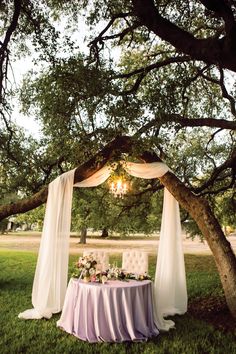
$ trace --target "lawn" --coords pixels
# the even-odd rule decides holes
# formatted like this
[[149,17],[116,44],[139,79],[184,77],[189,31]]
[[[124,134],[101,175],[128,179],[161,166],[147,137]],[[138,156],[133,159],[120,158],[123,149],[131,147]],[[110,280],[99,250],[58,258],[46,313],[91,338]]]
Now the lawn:
[[[181,316],[175,316],[176,328],[144,343],[134,343],[112,344],[107,343],[91,344],[81,341],[56,327],[56,322],[61,315],[55,315],[49,320],[40,320],[26,321],[18,319],[18,313],[31,307],[31,291],[37,254],[29,252],[0,250],[0,265],[1,269],[0,280],[0,354],[31,353],[54,353],[58,354],[81,353],[107,353],[112,354],[133,353],[137,354],[142,353],[188,354],[219,353],[236,353],[236,339],[233,334],[217,330],[211,325],[188,314]],[[188,292],[190,301],[209,295],[222,298],[222,292],[218,276],[211,256],[185,255],[186,264]],[[150,257],[149,261],[150,267],[150,274],[154,276],[155,262],[155,257]],[[121,263],[121,256],[117,254],[111,257],[112,262]],[[70,270],[73,263],[76,258],[74,256],[70,258]]]

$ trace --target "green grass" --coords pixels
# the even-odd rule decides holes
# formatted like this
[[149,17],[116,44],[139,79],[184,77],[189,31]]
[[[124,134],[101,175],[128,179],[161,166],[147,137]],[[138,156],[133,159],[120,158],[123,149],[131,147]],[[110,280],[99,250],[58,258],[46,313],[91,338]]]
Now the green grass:
[[[29,252],[0,251],[0,354],[27,353],[31,354],[48,353],[64,354],[75,353],[100,353],[119,354],[126,353],[145,354],[149,353],[182,354],[198,354],[209,353],[213,354],[236,353],[235,337],[216,330],[211,326],[188,315],[173,317],[177,328],[166,333],[162,333],[157,337],[144,343],[134,343],[112,344],[105,343],[91,344],[79,340],[56,327],[56,322],[61,315],[55,315],[49,320],[32,320],[26,321],[18,319],[18,313],[31,307],[31,291],[37,254]],[[193,298],[209,294],[222,295],[219,279],[211,256],[198,256],[186,255],[187,280],[189,297]],[[150,257],[150,274],[154,276],[155,266],[155,257]],[[121,255],[112,255],[111,262],[121,263]],[[70,269],[72,264],[77,257],[73,256],[70,260]]]

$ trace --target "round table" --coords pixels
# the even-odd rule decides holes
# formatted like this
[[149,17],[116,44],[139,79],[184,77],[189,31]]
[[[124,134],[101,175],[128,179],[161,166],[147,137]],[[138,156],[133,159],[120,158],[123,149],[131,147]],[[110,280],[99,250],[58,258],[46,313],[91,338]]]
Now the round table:
[[69,333],[83,340],[91,342],[98,342],[102,341],[109,342],[137,341],[146,340],[150,337],[157,335],[159,332],[154,323],[153,313],[152,284],[150,280],[137,281],[133,280],[127,281],[111,280],[104,284],[92,282],[86,283],[82,281],[71,277],[67,290],[64,304],[60,320],[57,322],[57,326]]

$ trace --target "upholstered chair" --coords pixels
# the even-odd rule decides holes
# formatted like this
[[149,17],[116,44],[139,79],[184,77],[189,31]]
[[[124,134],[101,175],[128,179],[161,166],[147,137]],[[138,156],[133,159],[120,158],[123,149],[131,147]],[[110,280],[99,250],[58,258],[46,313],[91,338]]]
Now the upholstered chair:
[[148,272],[148,254],[145,252],[137,250],[129,250],[131,251],[127,251],[123,252],[122,259],[122,269],[128,272],[136,273],[138,274],[142,274],[146,272]]
[[86,255],[92,254],[94,258],[97,262],[98,265],[101,265],[101,270],[104,271],[108,269],[109,267],[109,256],[107,252],[100,250],[86,250],[83,252],[83,256],[88,256]]

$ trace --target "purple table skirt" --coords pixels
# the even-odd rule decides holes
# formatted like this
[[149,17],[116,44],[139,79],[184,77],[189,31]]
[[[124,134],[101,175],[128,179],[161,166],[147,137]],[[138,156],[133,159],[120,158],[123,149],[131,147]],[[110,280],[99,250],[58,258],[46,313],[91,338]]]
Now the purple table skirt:
[[150,280],[140,281],[132,280],[128,282],[120,281],[109,281],[104,285],[97,283],[85,283],[81,280],[71,279],[68,286],[64,304],[60,320],[57,322],[57,326],[69,333],[83,340],[91,342],[98,342],[102,341],[107,342],[139,341],[146,340],[150,337],[158,335],[159,332],[154,323],[153,312],[152,289],[152,284]]

